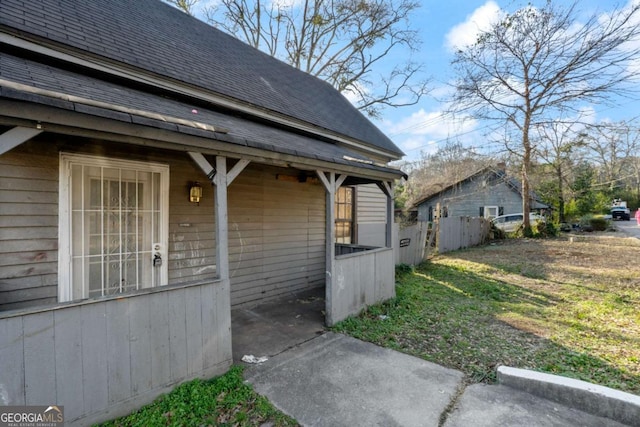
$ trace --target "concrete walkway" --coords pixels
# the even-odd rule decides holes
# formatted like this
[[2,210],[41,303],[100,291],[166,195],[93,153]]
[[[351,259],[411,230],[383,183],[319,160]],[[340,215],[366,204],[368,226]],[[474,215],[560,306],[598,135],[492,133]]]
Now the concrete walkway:
[[269,359],[261,364],[246,364],[245,378],[258,393],[266,396],[274,405],[306,426],[401,426],[486,427],[515,426],[521,427],[552,426],[640,426],[640,397],[572,379],[519,369],[503,367],[498,368],[499,385],[478,384],[467,386],[462,373],[411,356],[338,334],[327,332],[323,326],[324,288],[293,294],[255,307],[232,310],[233,356],[238,364],[244,355],[265,356]]
[[504,385],[486,385],[478,384],[465,387],[462,373],[411,356],[338,334],[326,333],[287,350],[259,365],[249,365],[244,376],[257,392],[265,396],[278,408],[306,426],[443,426],[450,427],[483,426],[618,426],[639,424],[622,424],[609,419],[592,415]]

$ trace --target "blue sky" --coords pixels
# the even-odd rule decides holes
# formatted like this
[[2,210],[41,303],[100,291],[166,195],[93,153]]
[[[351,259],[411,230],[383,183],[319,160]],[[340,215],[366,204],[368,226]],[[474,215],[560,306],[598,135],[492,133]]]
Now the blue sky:
[[[496,0],[423,0],[421,9],[414,15],[413,27],[419,29],[423,43],[421,52],[414,55],[414,60],[425,64],[426,74],[432,77],[431,94],[423,98],[418,105],[394,109],[388,108],[383,111],[383,118],[374,122],[408,155],[403,159],[411,161],[419,158],[421,152],[433,152],[445,144],[448,139],[460,141],[464,144],[473,145],[484,138],[485,125],[471,119],[461,124],[441,114],[446,105],[441,101],[450,89],[448,85],[453,77],[450,63],[452,56],[451,44],[474,40],[478,28],[482,28],[503,10],[511,11],[523,2]],[[592,121],[611,120],[630,120],[640,114],[640,100],[621,99],[619,109],[606,105],[586,105],[583,107],[594,111]],[[612,9],[617,4],[626,5],[626,0],[619,2],[608,0],[581,0],[578,5],[578,12],[586,16]],[[554,0],[562,4],[570,4],[570,1]],[[543,3],[540,1],[533,1],[534,5]]]
[[[422,48],[411,57],[413,61],[424,64],[425,76],[431,79],[430,94],[423,97],[417,105],[399,108],[385,108],[380,119],[372,121],[406,153],[404,160],[411,161],[418,159],[422,152],[430,153],[435,151],[449,140],[460,142],[468,146],[482,146],[488,126],[472,119],[457,121],[442,113],[448,107],[443,100],[451,91],[453,72],[450,62],[452,58],[453,46],[472,42],[480,29],[485,28],[504,11],[511,12],[525,4],[527,0],[420,0],[423,6],[412,14],[411,27],[418,30],[422,41]],[[640,115],[640,100],[620,99],[618,109],[607,105],[584,105],[584,109],[591,112],[591,122],[630,120]],[[579,0],[576,10],[581,16],[588,17],[638,0]],[[376,71],[384,75],[386,65],[390,69],[395,62],[405,58],[408,52],[397,52],[389,56],[387,64],[380,64]],[[195,14],[203,19],[199,10],[200,6],[217,4],[219,0],[200,0]],[[284,4],[298,5],[303,0],[266,0]],[[574,0],[552,0],[559,5],[570,5]],[[533,5],[543,5],[546,0],[530,0]]]

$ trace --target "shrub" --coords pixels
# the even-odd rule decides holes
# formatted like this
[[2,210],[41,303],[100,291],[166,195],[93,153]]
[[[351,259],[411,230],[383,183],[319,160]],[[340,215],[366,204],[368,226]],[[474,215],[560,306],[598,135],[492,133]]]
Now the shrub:
[[605,218],[599,217],[592,217],[589,221],[589,226],[590,224],[592,230],[595,231],[605,231],[608,227],[609,223]]
[[558,235],[560,228],[558,223],[557,223],[550,220],[545,222],[538,221],[532,224],[533,237],[539,238],[554,237]]

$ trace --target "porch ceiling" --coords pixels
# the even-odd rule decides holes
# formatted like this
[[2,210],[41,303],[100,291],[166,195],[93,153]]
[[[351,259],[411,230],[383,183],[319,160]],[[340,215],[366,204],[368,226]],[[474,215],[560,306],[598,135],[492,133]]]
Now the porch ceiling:
[[[334,164],[338,169],[345,168],[363,170],[365,176],[375,175],[400,177],[404,175],[401,171],[373,163],[359,153],[344,146],[248,119],[208,108],[200,104],[191,103],[186,99],[175,99],[99,79],[4,53],[0,57],[0,69],[11,71],[0,75],[0,99],[17,100],[52,107],[62,112],[77,113],[118,122],[206,139],[212,142],[222,142],[230,153],[240,148],[303,158]],[[28,108],[10,110],[3,114],[10,117],[40,121],[45,129],[50,117],[42,119],[29,114]],[[191,146],[188,138],[183,138],[181,144]],[[140,136],[140,131],[131,133]]]

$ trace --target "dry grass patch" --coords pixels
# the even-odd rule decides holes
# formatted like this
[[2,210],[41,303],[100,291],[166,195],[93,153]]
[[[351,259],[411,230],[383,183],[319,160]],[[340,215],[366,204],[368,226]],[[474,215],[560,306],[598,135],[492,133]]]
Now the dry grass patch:
[[403,351],[464,371],[471,381],[492,381],[495,377],[495,366],[504,365],[539,370],[577,378],[640,394],[640,265],[637,261],[640,250],[640,242],[636,239],[592,235],[543,240],[518,239],[502,241],[486,246],[439,256],[413,270],[398,275],[397,297],[384,305],[373,307],[357,319],[348,319],[335,329],[360,338]]

